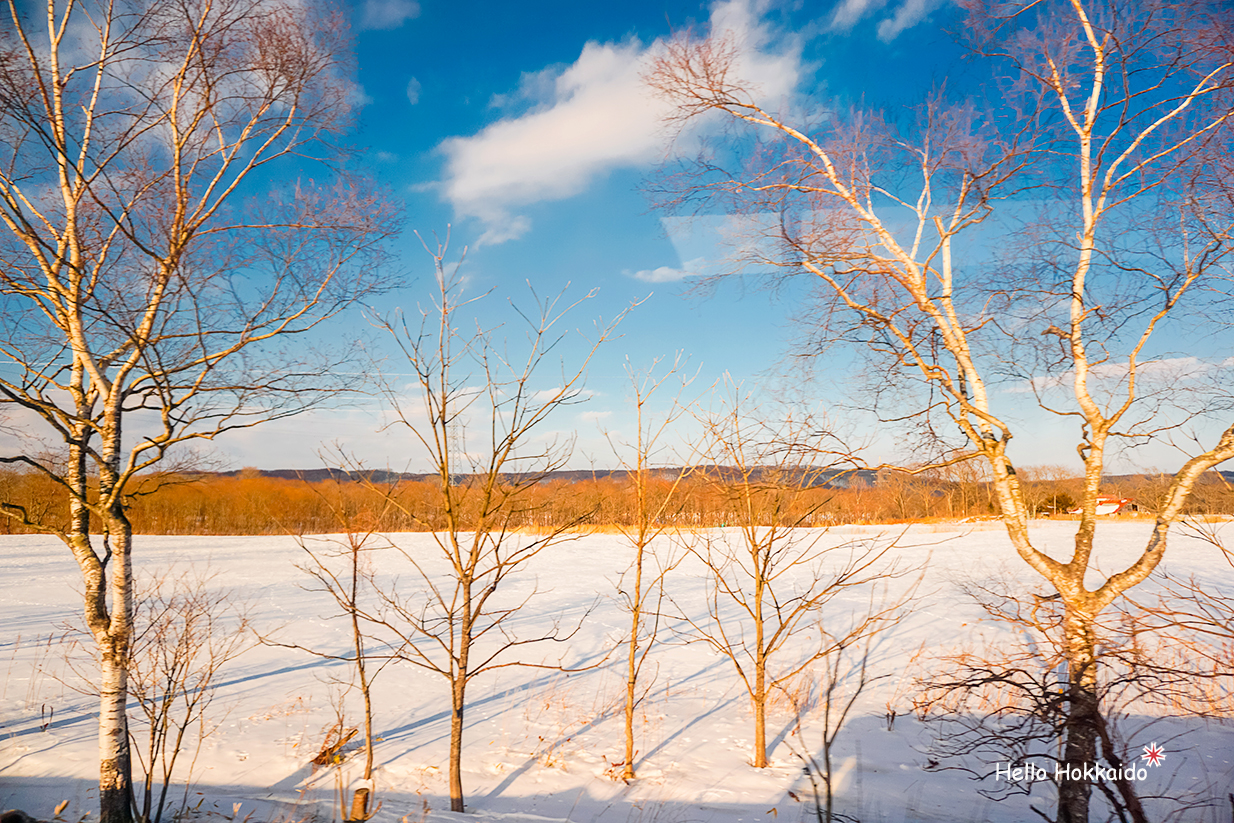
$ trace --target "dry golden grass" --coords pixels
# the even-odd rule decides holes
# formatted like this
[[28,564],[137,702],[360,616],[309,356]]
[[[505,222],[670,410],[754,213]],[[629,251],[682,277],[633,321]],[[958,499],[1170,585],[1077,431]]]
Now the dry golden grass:
[[[349,480],[311,481],[243,473],[239,476],[198,476],[152,475],[142,480],[142,494],[129,501],[134,531],[140,534],[309,534],[337,532],[336,511],[340,507],[356,513],[373,512],[379,532],[421,532],[441,526],[440,491],[432,482],[403,480],[396,484],[375,484]],[[910,486],[878,483],[844,489],[805,489],[785,518],[811,527],[890,528],[911,526],[920,530],[950,531],[959,528],[971,531],[1001,528],[982,483],[968,486],[921,477]],[[536,485],[520,498],[522,508],[514,525],[520,533],[542,534],[568,524],[568,534],[622,534],[620,523],[631,521],[635,503],[631,483],[614,478],[577,480],[550,480]],[[676,493],[674,509],[683,529],[705,529],[736,525],[732,488],[705,478],[692,479]],[[53,526],[57,513],[67,516],[67,505],[41,477],[26,473],[0,470],[0,497],[9,502],[45,510]],[[1212,478],[1197,486],[1188,515],[1204,522],[1225,521],[1234,510],[1234,487]],[[1147,518],[1161,492],[1161,479],[1145,476],[1113,481],[1105,491],[1139,501],[1142,511],[1137,515],[1118,515],[1119,519]],[[1035,500],[1075,496],[1074,480],[1027,481]],[[23,533],[22,526],[10,518],[0,518],[0,532]],[[1078,516],[1062,514],[1039,519],[1076,521]],[[396,506],[383,505],[387,496],[398,501]],[[464,493],[463,510],[466,521],[467,504]]]

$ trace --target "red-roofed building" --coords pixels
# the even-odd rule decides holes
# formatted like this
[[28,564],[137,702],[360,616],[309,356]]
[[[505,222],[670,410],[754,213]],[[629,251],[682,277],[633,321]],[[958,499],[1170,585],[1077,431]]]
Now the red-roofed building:
[[[1097,497],[1096,515],[1114,515],[1138,512],[1138,507],[1132,499],[1107,496]],[[1081,509],[1077,507],[1071,510],[1069,514],[1081,514]]]

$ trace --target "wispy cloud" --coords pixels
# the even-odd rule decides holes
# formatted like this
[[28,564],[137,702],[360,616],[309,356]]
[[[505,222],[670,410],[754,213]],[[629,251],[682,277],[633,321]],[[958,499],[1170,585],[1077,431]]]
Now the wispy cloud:
[[940,4],[940,0],[904,0],[895,10],[891,17],[880,22],[878,29],[878,38],[885,42],[890,42],[902,32],[922,21]]
[[406,88],[406,96],[411,105],[415,105],[419,103],[422,86],[419,80],[413,77],[409,81]]
[[362,30],[390,30],[399,28],[406,22],[419,16],[420,12],[419,3],[415,0],[365,0],[362,9],[359,27]]
[[886,0],[842,0],[835,8],[830,21],[829,28],[836,31],[850,31],[859,21],[886,5]]
[[[1171,384],[1176,385],[1196,380],[1205,374],[1220,368],[1228,367],[1234,360],[1220,363],[1211,363],[1192,356],[1140,361],[1137,367],[1137,379],[1143,390],[1147,382],[1152,387]],[[1005,389],[1009,393],[1045,392],[1072,385],[1076,376],[1074,370],[1067,370],[1057,374],[1039,377],[1010,385]],[[1099,386],[1105,384],[1120,384],[1127,380],[1129,369],[1126,360],[1097,364],[1089,370],[1090,383]]]
[[[946,0],[903,0],[894,6],[890,14],[879,22],[877,28],[878,38],[884,42],[891,42],[903,31],[925,20],[932,11]],[[852,30],[860,21],[881,11],[887,6],[888,0],[841,0],[834,9],[828,27],[833,31],[847,32]]]
[[686,262],[679,268],[664,266],[653,269],[636,271],[628,274],[636,279],[646,282],[655,283],[676,282],[686,278],[700,276],[708,267],[707,261],[702,258],[695,258]]
[[645,282],[656,283],[675,282],[694,275],[695,273],[684,268],[675,268],[667,266],[663,266],[653,269],[641,270],[629,273],[634,278]]
[[[663,154],[663,119],[668,107],[646,88],[641,76],[661,47],[660,41],[647,45],[632,39],[619,43],[588,42],[574,64],[525,74],[516,93],[494,97],[493,105],[504,109],[520,103],[526,112],[498,120],[475,135],[451,138],[439,145],[447,160],[441,191],[460,216],[478,218],[486,227],[480,243],[495,243],[516,238],[530,229],[530,220],[518,210],[534,203],[566,199],[578,194],[614,169],[643,167],[656,161]],[[738,70],[743,78],[759,85],[763,97],[773,100],[791,94],[801,74],[800,52],[793,39],[776,37],[761,19],[765,5],[754,0],[724,0],[711,8],[712,32],[728,31],[744,49]]]
[[780,216],[774,212],[736,215],[706,215],[687,217],[665,217],[661,222],[681,264],[624,273],[643,282],[658,283],[674,282],[693,277],[704,278],[728,274],[750,266],[759,266],[761,262],[775,256]]

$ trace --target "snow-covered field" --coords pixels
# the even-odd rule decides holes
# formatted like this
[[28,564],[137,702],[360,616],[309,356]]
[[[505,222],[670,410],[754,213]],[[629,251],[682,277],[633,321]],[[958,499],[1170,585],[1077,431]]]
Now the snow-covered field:
[[[613,598],[614,583],[631,553],[618,536],[594,534],[546,549],[511,585],[511,596],[538,591],[510,627],[531,634],[554,620],[584,623],[567,646],[525,648],[525,659],[597,667],[575,673],[523,668],[500,669],[471,684],[463,766],[469,813],[492,820],[642,821],[659,823],[814,819],[808,783],[795,752],[819,750],[818,707],[804,714],[800,735],[783,699],[768,719],[772,766],[762,770],[751,767],[752,712],[730,662],[682,632],[666,631],[648,666],[657,676],[639,717],[638,779],[629,785],[606,776],[610,763],[621,760],[624,661],[616,650],[627,618]],[[1049,808],[1045,791],[994,802],[977,791],[996,788],[994,777],[979,782],[960,770],[927,770],[935,730],[913,716],[914,678],[923,675],[933,656],[1007,632],[955,589],[956,581],[1000,574],[1032,581],[999,527],[984,523],[887,528],[851,527],[833,530],[825,539],[835,542],[898,538],[894,554],[904,563],[926,567],[915,611],[881,636],[871,652],[872,673],[887,676],[868,687],[836,744],[837,809],[859,821],[1024,821],[1037,819],[1028,802]],[[47,639],[78,619],[80,578],[68,552],[52,538],[0,537],[0,808],[20,808],[45,819],[66,798],[65,820],[74,821],[95,808],[97,708],[76,690],[61,648]],[[337,783],[352,784],[360,772],[359,758],[315,771],[310,763],[334,717],[331,680],[347,676],[346,664],[323,662],[293,649],[261,645],[243,654],[224,673],[211,712],[218,729],[205,739],[196,760],[188,805],[211,817],[290,823],[314,816],[337,820]],[[254,626],[285,642],[342,654],[348,647],[347,627],[297,566],[304,553],[291,538],[221,537],[137,537],[139,573],[189,566],[218,573],[212,584],[251,604]],[[444,679],[406,664],[387,668],[375,682],[379,813],[380,823],[451,819],[446,785],[449,703]],[[1142,795],[1201,793],[1216,805],[1187,812],[1181,820],[1229,821],[1227,793],[1234,784],[1234,726],[1229,721],[1165,720],[1134,714],[1120,724],[1133,756],[1152,741],[1164,745],[1166,757],[1138,786]],[[1166,555],[1170,569],[1234,592],[1234,572],[1204,542],[1177,536]],[[1098,565],[1111,569],[1141,549],[1151,525],[1135,521],[1103,524],[1098,534]],[[686,562],[667,581],[674,602],[700,619],[705,615],[705,574]],[[1067,551],[1075,524],[1042,522],[1035,527],[1038,544],[1059,557]],[[869,593],[853,591],[827,605],[834,617],[865,607]],[[413,587],[414,577],[391,556],[377,571]],[[397,535],[392,538],[419,554],[433,551],[425,535]],[[352,694],[347,722],[359,723],[358,697]],[[892,731],[884,720],[889,703],[900,713]],[[891,596],[909,584],[902,578],[888,584]]]

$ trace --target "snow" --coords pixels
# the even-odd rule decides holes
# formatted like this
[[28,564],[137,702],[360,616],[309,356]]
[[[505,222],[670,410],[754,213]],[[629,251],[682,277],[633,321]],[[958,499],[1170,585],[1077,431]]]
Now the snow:
[[[638,779],[628,785],[605,774],[622,756],[623,659],[618,648],[626,618],[612,594],[631,551],[619,535],[589,535],[550,547],[510,582],[507,601],[531,595],[511,630],[528,635],[558,619],[563,626],[583,624],[567,645],[526,646],[523,659],[587,670],[572,672],[504,667],[471,684],[463,762],[468,815],[450,814],[446,778],[450,703],[443,678],[404,663],[389,666],[375,681],[378,822],[423,820],[716,822],[815,819],[798,752],[818,752],[821,734],[818,708],[804,713],[800,735],[785,700],[769,715],[772,766],[762,771],[749,766],[753,715],[730,662],[669,624],[647,667],[657,678],[639,714]],[[926,770],[934,729],[917,721],[912,712],[913,680],[938,654],[1008,632],[957,591],[956,581],[1002,575],[1032,585],[1032,577],[996,523],[834,528],[823,538],[839,547],[852,540],[896,542],[891,554],[925,570],[915,610],[883,634],[871,650],[871,668],[882,678],[867,688],[836,743],[837,810],[862,821],[1016,821],[1037,819],[1028,802],[1049,809],[1049,794],[1013,795],[996,803],[977,791],[996,787],[956,770]],[[0,808],[21,808],[44,819],[66,798],[65,820],[75,821],[95,809],[97,710],[65,656],[65,627],[79,622],[81,579],[68,551],[53,538],[0,537],[3,600],[0,604]],[[210,712],[217,729],[205,739],[197,756],[187,804],[201,817],[274,822],[338,818],[337,785],[356,786],[363,758],[316,770],[309,764],[335,715],[330,698],[348,667],[287,648],[258,644],[226,669]],[[190,567],[217,574],[212,582],[249,606],[257,630],[284,642],[342,654],[348,648],[347,626],[301,570],[305,554],[292,537],[136,537],[138,574]],[[1121,722],[1132,758],[1151,741],[1164,745],[1167,759],[1140,786],[1142,794],[1197,792],[1221,805],[1186,812],[1180,820],[1227,820],[1225,793],[1234,783],[1234,729],[1226,719],[1178,720],[1136,711]],[[1209,544],[1177,534],[1166,555],[1170,571],[1234,592],[1234,573]],[[1140,551],[1152,525],[1144,520],[1101,524],[1096,564],[1110,570]],[[705,617],[705,575],[687,561],[668,580],[672,600],[698,618]],[[1033,527],[1036,543],[1058,558],[1067,554],[1075,523],[1042,521]],[[392,552],[376,560],[379,578],[414,593],[414,575]],[[826,606],[832,617],[865,607],[868,592],[849,592]],[[429,535],[390,536],[418,558],[434,552]],[[885,596],[894,598],[912,583],[908,577],[887,581]],[[348,724],[359,725],[359,697],[348,697]],[[892,731],[884,719],[889,703],[899,712]],[[177,785],[171,794],[178,810],[184,787]]]

